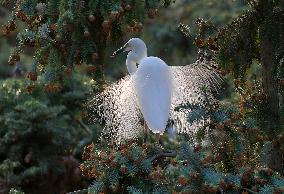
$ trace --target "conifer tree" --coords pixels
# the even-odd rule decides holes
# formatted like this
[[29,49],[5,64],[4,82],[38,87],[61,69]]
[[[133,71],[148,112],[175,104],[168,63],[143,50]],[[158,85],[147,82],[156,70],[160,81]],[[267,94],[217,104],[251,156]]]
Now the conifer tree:
[[[65,0],[57,1],[53,0],[47,1],[25,0],[23,1],[14,1],[12,17],[3,30],[3,34],[8,34],[16,29],[18,20],[22,21],[27,27],[18,33],[17,38],[17,44],[13,52],[10,57],[9,62],[12,65],[17,63],[20,59],[20,55],[25,47],[35,47],[34,61],[30,73],[30,79],[35,80],[37,76],[43,74],[44,77],[50,84],[46,90],[55,90],[57,86],[53,84],[59,82],[62,77],[77,65],[83,64],[87,66],[88,73],[94,77],[99,83],[103,82],[103,69],[107,40],[116,41],[120,40],[123,34],[127,33],[138,33],[142,31],[145,18],[154,18],[158,12],[158,6],[162,3],[165,7],[170,4],[172,0],[166,0],[162,2],[158,0],[137,1],[127,0],[117,0],[113,1],[107,0]],[[4,3],[12,3],[4,0]]]
[[[222,101],[217,105],[200,111],[200,107],[194,107],[199,114],[188,114],[188,123],[204,117],[210,118],[212,122],[200,130],[195,145],[189,143],[186,136],[180,135],[173,144],[166,135],[160,140],[164,145],[159,145],[150,138],[146,144],[142,140],[126,142],[117,147],[109,142],[91,144],[85,147],[80,168],[83,175],[93,181],[87,188],[71,193],[218,193],[284,193],[283,165],[284,163],[283,106],[284,18],[284,2],[280,0],[245,0],[250,8],[224,27],[212,25],[212,22],[198,18],[195,23],[197,27],[193,37],[191,30],[185,33],[190,35],[196,47],[210,55],[202,57],[215,57],[225,76],[234,76],[234,88],[239,96],[236,100],[231,100],[232,104]],[[79,141],[73,137],[84,133],[76,130],[84,124],[71,119],[74,114],[84,114],[76,109],[82,109],[81,102],[91,90],[103,87],[104,79],[104,63],[106,55],[106,46],[108,41],[115,42],[121,38],[123,34],[141,32],[145,17],[156,17],[159,0],[134,1],[130,0],[107,1],[103,0],[48,0],[44,1],[26,0],[16,0],[13,15],[3,30],[5,35],[16,29],[16,20],[20,20],[27,26],[27,30],[19,31],[17,38],[17,45],[9,60],[11,66],[20,60],[20,54],[26,46],[35,48],[34,62],[27,76],[28,86],[20,82],[7,81],[0,84],[1,108],[0,126],[6,126],[0,129],[0,158],[0,185],[9,186],[22,187],[27,193],[34,192],[27,189],[24,180],[35,180],[39,171],[49,169],[55,165],[51,163],[46,164],[45,157],[54,157],[66,152],[65,146],[71,147]],[[35,147],[44,141],[30,143],[30,138],[34,136],[43,141],[45,137],[44,129],[49,133],[45,154],[41,154]],[[80,75],[75,71],[83,67],[91,77],[79,79]],[[19,103],[15,108],[9,99],[16,99]],[[209,136],[205,136],[205,128],[211,128]],[[249,73],[259,67],[262,73]],[[31,94],[23,93],[21,88],[25,88]],[[162,1],[166,7],[172,1]],[[22,193],[12,189],[9,193]],[[76,77],[69,77],[73,70]],[[38,122],[47,118],[50,122]],[[21,126],[32,125],[28,129]],[[12,3],[6,0],[1,0],[5,3]],[[64,141],[64,146],[58,142]],[[194,1],[188,3],[194,5]],[[77,106],[73,106],[75,101]],[[66,137],[58,140],[62,136]]]
[[[220,30],[217,36],[219,48],[219,60],[221,64],[233,73],[237,79],[235,83],[237,88],[241,88],[245,93],[240,92],[244,98],[243,104],[251,104],[252,113],[257,119],[258,125],[267,136],[270,141],[274,141],[271,156],[269,160],[269,166],[274,169],[284,173],[284,168],[283,164],[284,159],[283,140],[284,127],[283,122],[283,104],[281,98],[283,98],[283,79],[284,43],[284,5],[283,1],[262,0],[248,0],[251,9],[235,19],[231,24]],[[256,64],[261,65],[261,75],[250,83],[248,80],[248,69]]]
[[[81,146],[98,137],[100,128],[93,125],[87,125],[83,122],[85,113],[84,104],[93,91],[103,87],[104,79],[104,64],[106,56],[106,47],[108,43],[115,43],[121,40],[124,34],[140,34],[143,29],[143,23],[146,18],[153,18],[157,15],[159,6],[168,6],[172,0],[161,1],[157,0],[140,1],[124,0],[43,0],[19,0],[11,1],[1,0],[2,4],[12,10],[9,21],[1,28],[1,37],[8,36],[16,34],[16,45],[11,54],[9,60],[10,66],[20,66],[22,54],[27,50],[34,51],[32,64],[27,67],[26,79],[9,79],[0,82],[0,193],[7,193],[10,188],[18,188],[28,193],[63,193],[76,189],[82,188],[84,182],[78,170],[78,161],[74,158],[76,154],[80,154]],[[11,189],[11,193],[17,192]]]
[[[216,107],[201,111],[198,107],[195,112],[203,112],[203,114],[189,114],[189,122],[206,117],[212,118],[212,122],[209,127],[213,132],[207,141],[212,143],[204,147],[200,144],[194,148],[187,147],[184,143],[178,144],[180,149],[171,147],[168,143],[162,147],[177,150],[177,157],[162,149],[145,145],[138,146],[130,142],[107,154],[92,145],[86,148],[94,151],[89,151],[84,156],[85,161],[81,166],[84,175],[92,178],[96,181],[87,189],[89,193],[109,192],[150,193],[177,193],[181,192],[188,193],[283,193],[283,167],[284,162],[283,155],[283,115],[281,110],[283,106],[280,98],[283,94],[282,88],[283,54],[283,37],[284,12],[283,1],[257,0],[255,1],[247,1],[250,9],[234,19],[230,24],[212,31],[212,29],[217,29],[211,23],[202,19],[197,19],[197,33],[193,43],[201,50],[215,54],[224,74],[234,76],[235,88],[240,97],[236,104],[229,104],[222,102]],[[139,163],[135,158],[139,158],[133,155],[132,147],[141,151]],[[262,71],[251,74],[248,72],[259,66]],[[200,133],[200,143],[205,138],[202,127]],[[107,169],[102,166],[107,163],[111,163],[112,167]],[[174,169],[180,164],[182,164],[177,173]],[[129,176],[133,176],[132,181],[126,181]],[[149,163],[146,169],[144,163]],[[183,31],[189,29],[181,27]],[[184,34],[193,34],[189,31]],[[173,161],[170,157],[176,157]],[[136,180],[137,176],[141,178]]]

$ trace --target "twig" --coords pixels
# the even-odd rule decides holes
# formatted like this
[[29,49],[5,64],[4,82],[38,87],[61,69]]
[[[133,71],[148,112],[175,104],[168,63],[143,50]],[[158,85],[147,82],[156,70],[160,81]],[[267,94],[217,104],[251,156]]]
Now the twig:
[[258,194],[258,192],[253,191],[250,189],[246,188],[242,188],[242,189],[247,191],[253,194]]
[[154,156],[151,157],[150,160],[151,161],[153,162],[154,160],[164,157],[176,157],[177,156],[177,152],[175,150],[171,150],[173,151],[161,152],[159,153]]
[[86,131],[90,134],[92,134],[92,130],[85,124],[80,120],[76,118],[75,117],[75,121],[84,129],[86,130],[84,131]]
[[65,193],[68,194],[84,194],[88,193],[88,189],[81,189],[83,190],[79,190],[71,192]]

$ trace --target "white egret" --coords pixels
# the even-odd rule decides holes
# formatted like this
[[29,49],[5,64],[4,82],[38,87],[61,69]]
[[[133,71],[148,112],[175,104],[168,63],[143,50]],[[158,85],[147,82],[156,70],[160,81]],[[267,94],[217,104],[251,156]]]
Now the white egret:
[[[172,94],[173,88],[172,75],[168,66],[164,61],[159,58],[155,57],[147,57],[147,48],[145,44],[141,39],[137,38],[131,38],[125,45],[112,54],[114,56],[121,52],[129,52],[126,60],[126,64],[128,71],[132,78],[133,88],[135,91],[138,102],[139,107],[146,122],[148,127],[153,133],[157,133],[159,134],[163,133],[166,127],[170,114]],[[137,63],[139,65],[137,68]]]
[[122,52],[128,52],[126,63],[127,68],[130,75],[113,84],[100,93],[95,96],[90,103],[93,112],[101,118],[105,123],[105,132],[119,143],[123,140],[137,138],[142,127],[141,118],[144,118],[150,130],[154,133],[162,134],[164,131],[170,118],[174,122],[178,133],[195,133],[198,128],[206,123],[206,119],[188,123],[187,118],[188,114],[192,111],[191,109],[175,110],[175,107],[189,103],[192,104],[198,104],[201,106],[206,106],[205,98],[211,100],[215,100],[211,91],[205,95],[202,89],[205,86],[211,89],[210,91],[219,90],[220,75],[209,64],[200,60],[193,64],[185,66],[169,66],[162,60],[156,57],[147,57],[147,48],[144,42],[138,38],[132,38],[122,47],[112,54],[114,56]]

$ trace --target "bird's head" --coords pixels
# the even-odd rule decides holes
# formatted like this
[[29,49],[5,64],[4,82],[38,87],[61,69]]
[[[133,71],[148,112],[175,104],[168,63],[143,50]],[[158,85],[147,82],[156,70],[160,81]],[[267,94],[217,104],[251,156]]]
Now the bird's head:
[[139,61],[143,59],[143,58],[147,56],[147,49],[146,45],[143,40],[142,40],[138,38],[131,38],[127,43],[112,54],[111,57],[113,57],[123,52],[129,52],[129,56],[130,56],[134,59],[132,60]]

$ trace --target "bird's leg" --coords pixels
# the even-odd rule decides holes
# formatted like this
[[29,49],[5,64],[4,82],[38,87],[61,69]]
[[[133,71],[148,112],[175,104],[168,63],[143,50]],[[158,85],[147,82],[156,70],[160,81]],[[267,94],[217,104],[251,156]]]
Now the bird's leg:
[[144,143],[146,143],[148,136],[148,131],[145,119],[143,122],[144,132]]
[[162,142],[160,137],[162,136],[158,133],[156,135],[155,133],[156,138],[156,142],[159,144],[157,145],[161,145],[162,147]]
[[158,141],[161,146],[163,146],[163,143],[161,138],[161,134],[158,134]]

